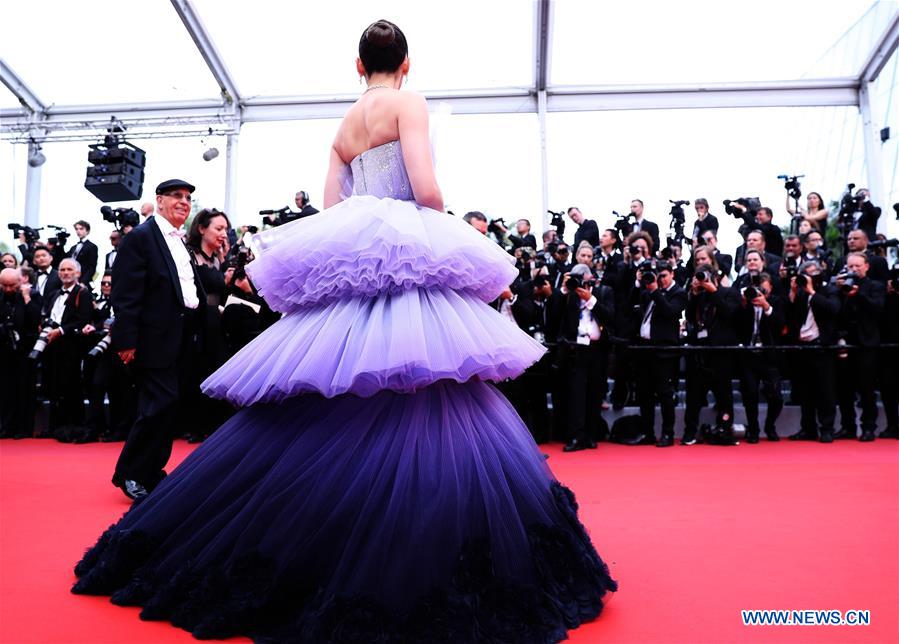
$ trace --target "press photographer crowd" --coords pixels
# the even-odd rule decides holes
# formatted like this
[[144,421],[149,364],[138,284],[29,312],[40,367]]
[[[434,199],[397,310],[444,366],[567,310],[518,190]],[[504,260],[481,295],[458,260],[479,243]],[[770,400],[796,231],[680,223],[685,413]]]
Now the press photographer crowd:
[[[742,243],[736,248],[718,247],[719,222],[706,199],[671,201],[665,238],[638,198],[604,230],[575,207],[553,213],[539,244],[526,218],[511,225],[472,210],[462,219],[514,255],[519,274],[492,306],[549,349],[520,379],[498,383],[539,442],[562,441],[566,452],[595,448],[598,441],[665,447],[675,444],[675,419],[683,382],[683,445],[751,443],[780,440],[777,422],[785,404],[799,405],[801,420],[785,437],[800,440],[899,438],[899,263],[889,259],[899,241],[876,235],[881,209],[851,183],[831,213],[819,193],[809,193],[802,205],[799,177],[784,176],[789,224],[784,230],[773,223],[775,212],[755,198],[724,200],[723,212],[737,219]],[[0,436],[7,438],[41,437],[73,442],[128,440],[117,468],[118,481],[147,480],[160,471],[175,436],[202,441],[233,412],[228,405],[201,395],[199,383],[277,318],[244,270],[254,255],[243,237],[259,227],[234,228],[227,214],[214,209],[198,210],[184,233],[195,187],[177,178],[158,185],[155,201],[135,210],[102,206],[112,250],[100,259],[88,221],[75,221],[74,236],[54,225],[42,241],[40,229],[10,223],[19,251],[2,255],[0,315]],[[275,226],[317,213],[304,190],[296,194],[297,209],[262,210],[261,226]],[[628,408],[639,410],[608,425],[603,410]],[[714,395],[715,422],[699,423],[710,392]],[[735,382],[746,423],[735,423]],[[168,435],[168,443],[147,437],[155,432]],[[656,434],[656,406],[661,410],[661,432]],[[566,216],[577,228],[566,236]]]

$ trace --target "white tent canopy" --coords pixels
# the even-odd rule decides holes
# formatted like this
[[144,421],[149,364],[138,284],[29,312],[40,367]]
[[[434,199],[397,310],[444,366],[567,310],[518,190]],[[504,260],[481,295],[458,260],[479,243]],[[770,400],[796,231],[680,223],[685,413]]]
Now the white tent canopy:
[[[412,62],[411,86],[433,101],[450,102],[455,115],[485,115],[462,123],[507,123],[534,140],[508,142],[536,164],[525,171],[530,201],[541,202],[540,213],[560,198],[553,188],[553,164],[567,156],[554,151],[553,132],[578,121],[586,134],[597,128],[596,113],[623,110],[735,109],[748,115],[761,108],[828,108],[855,142],[856,130],[850,111],[858,113],[866,181],[878,203],[896,199],[895,163],[885,168],[881,132],[892,102],[879,100],[880,95],[892,96],[896,73],[895,52],[899,36],[899,2],[851,0],[826,7],[816,2],[660,2],[598,3],[585,0],[506,0],[491,2],[426,3],[403,0],[307,4],[260,0],[251,4],[213,0],[90,0],[83,2],[17,3],[7,8],[0,32],[0,79],[10,92],[0,92],[0,135],[9,143],[39,146],[100,139],[113,116],[127,127],[129,140],[204,136],[224,143],[224,207],[230,212],[237,206],[238,142],[256,127],[277,128],[273,122],[338,119],[360,92],[353,64],[358,36],[375,17],[394,19],[408,35]],[[11,171],[25,178],[24,220],[33,225],[40,217],[42,166],[28,167],[20,154]],[[591,113],[585,120],[553,116],[572,112]],[[886,84],[881,77],[885,69],[894,76]],[[673,127],[689,116],[672,116]],[[334,121],[324,121],[329,136]]]

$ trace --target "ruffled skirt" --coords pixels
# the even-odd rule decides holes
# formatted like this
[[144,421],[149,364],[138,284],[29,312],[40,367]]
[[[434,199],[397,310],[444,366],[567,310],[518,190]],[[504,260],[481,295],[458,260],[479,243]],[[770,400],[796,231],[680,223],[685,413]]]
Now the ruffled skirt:
[[567,630],[599,615],[605,594],[617,588],[578,520],[573,495],[555,481],[527,431],[507,401],[488,383],[439,382],[409,395],[385,390],[370,397],[306,395],[242,410],[201,446],[153,492],[107,531],[76,567],[76,594],[111,594],[114,604],[143,606],[142,619],[166,619],[202,638],[247,634],[262,642],[551,642],[563,639]]

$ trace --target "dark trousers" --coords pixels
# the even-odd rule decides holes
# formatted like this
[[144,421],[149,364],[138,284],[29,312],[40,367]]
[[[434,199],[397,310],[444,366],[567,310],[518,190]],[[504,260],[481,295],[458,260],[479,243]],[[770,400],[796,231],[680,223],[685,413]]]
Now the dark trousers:
[[733,404],[732,381],[734,368],[732,356],[719,352],[695,352],[687,356],[686,387],[686,405],[684,417],[685,434],[695,434],[698,428],[700,411],[707,403],[708,392],[712,391],[715,397],[718,424],[729,426],[733,424]]
[[82,425],[84,421],[84,392],[81,374],[81,345],[79,337],[65,335],[59,338],[45,349],[42,356],[43,380],[46,386],[45,394],[50,403],[48,427],[51,431],[67,425]]
[[34,416],[35,400],[33,363],[26,358],[29,347],[24,344],[15,350],[8,348],[0,348],[0,385],[0,432],[5,436],[32,436],[34,432]]
[[566,377],[568,396],[567,438],[585,442],[591,440],[595,441],[603,437],[601,427],[601,408],[603,393],[607,383],[608,348],[598,341],[587,345],[569,344],[563,345],[560,349],[563,353],[567,372]]
[[656,399],[661,409],[663,436],[673,436],[675,420],[675,388],[678,375],[679,357],[675,353],[667,352],[661,346],[654,350],[641,350],[636,352],[637,376],[637,392],[643,429],[647,436],[654,436],[655,412]]
[[[93,369],[89,391],[89,409],[88,424],[93,434],[104,434],[116,437],[125,438],[134,422],[136,410],[134,379],[129,368],[124,365],[112,349],[108,349],[97,361]],[[109,401],[109,422],[107,423],[104,401],[107,396]]]
[[878,384],[886,419],[887,428],[893,430],[899,430],[899,349],[884,349],[879,353],[878,376]]
[[740,355],[739,362],[741,390],[743,405],[747,419],[748,434],[753,435],[758,435],[760,430],[759,419],[759,385],[761,387],[768,405],[767,415],[765,421],[765,431],[770,434],[776,432],[776,422],[783,408],[784,403],[781,391],[781,380],[775,354],[768,352],[755,352],[747,351]]
[[834,367],[833,353],[829,351],[800,350],[795,352],[794,389],[798,395],[801,413],[801,430],[812,435],[817,435],[819,425],[822,434],[833,433],[836,407],[835,400]]
[[636,390],[636,381],[634,370],[636,361],[634,353],[624,344],[615,344],[613,354],[613,368],[614,384],[610,398],[611,402],[617,406],[625,406]]
[[855,436],[856,432],[856,395],[860,399],[862,411],[861,416],[861,430],[866,431],[875,431],[878,413],[876,401],[877,361],[877,350],[872,348],[860,348],[855,350],[850,350],[845,358],[836,358],[837,382],[841,429]]

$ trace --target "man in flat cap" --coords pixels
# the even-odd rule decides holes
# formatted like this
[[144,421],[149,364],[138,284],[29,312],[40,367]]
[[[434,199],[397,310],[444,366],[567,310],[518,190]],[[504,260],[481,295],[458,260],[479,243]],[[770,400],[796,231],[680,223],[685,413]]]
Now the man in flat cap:
[[164,467],[170,457],[174,438],[182,431],[177,418],[177,405],[186,384],[185,371],[199,331],[198,306],[206,297],[193,268],[183,240],[183,226],[190,213],[194,186],[183,180],[173,179],[160,183],[156,189],[156,212],[123,238],[113,268],[113,286],[111,297],[115,320],[111,331],[113,346],[124,363],[133,366],[138,385],[138,414],[118,460],[112,482],[133,500],[140,500],[155,488],[165,475]]

